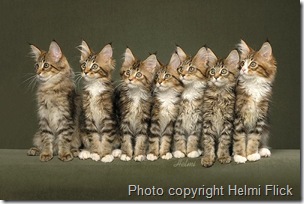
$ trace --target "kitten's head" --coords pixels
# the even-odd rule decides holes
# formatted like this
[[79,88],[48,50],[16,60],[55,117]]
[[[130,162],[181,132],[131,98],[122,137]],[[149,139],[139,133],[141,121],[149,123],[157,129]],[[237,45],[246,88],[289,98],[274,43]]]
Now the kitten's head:
[[161,67],[159,71],[157,73],[155,82],[156,87],[156,91],[165,91],[170,89],[174,89],[178,92],[181,92],[183,85],[180,79],[179,78],[179,74],[177,73],[177,69],[180,65],[180,60],[179,56],[175,53],[173,53],[170,60],[169,64],[166,66]]
[[184,61],[182,61],[181,65],[177,70],[180,76],[180,78],[184,84],[191,84],[191,83],[200,81],[201,82],[206,80],[205,74],[208,67],[212,66],[215,62],[216,62],[217,58],[208,47],[202,47],[193,58],[188,58],[183,57]]
[[272,53],[272,48],[269,42],[265,42],[262,46],[259,51],[255,51],[251,48],[242,40],[241,41],[237,46],[238,50],[239,50],[241,59],[240,66],[240,77],[244,79],[249,79],[262,78],[266,79],[270,81],[273,81],[276,73],[276,61]]
[[156,68],[157,70],[158,62],[155,54],[151,54],[146,60],[142,61],[136,59],[133,54],[129,48],[127,48],[124,55],[124,59],[120,72],[121,78],[124,83],[130,88],[143,87],[150,89],[154,78],[155,72]]
[[237,51],[233,50],[229,54],[226,59],[218,59],[215,64],[215,65],[207,69],[206,75],[208,80],[208,85],[210,86],[225,87],[228,85],[234,85],[238,76],[239,59],[239,55]]
[[111,76],[114,69],[115,64],[115,60],[113,58],[112,60],[113,50],[111,44],[107,44],[99,53],[95,54],[84,40],[83,40],[79,48],[81,52],[80,62],[81,66],[81,76],[87,81],[93,81],[97,80],[106,81],[111,81]]
[[33,45],[30,45],[31,51],[30,53],[34,59],[36,63],[35,64],[36,75],[39,82],[42,83],[57,83],[63,79],[71,77],[73,73],[72,70],[69,65],[66,58],[63,54],[57,42],[53,41],[50,43],[49,50],[47,51],[41,50],[37,47]]

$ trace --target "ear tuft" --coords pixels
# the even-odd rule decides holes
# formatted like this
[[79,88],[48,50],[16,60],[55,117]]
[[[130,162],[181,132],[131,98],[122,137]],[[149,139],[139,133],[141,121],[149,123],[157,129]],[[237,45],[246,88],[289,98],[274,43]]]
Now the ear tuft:
[[238,51],[239,51],[241,58],[243,59],[247,56],[248,56],[249,53],[251,49],[250,48],[245,42],[246,41],[241,40],[239,44],[237,44],[237,47],[236,45]]
[[30,49],[31,47],[30,53],[31,57],[36,61],[37,61],[41,54],[41,50],[35,46],[31,44],[30,45]]
[[130,48],[127,47],[125,52],[124,55],[124,60],[122,66],[125,67],[129,67],[133,65],[133,64],[136,60]]
[[77,47],[80,52],[81,52],[80,61],[81,62],[82,62],[88,58],[88,56],[92,54],[92,52],[89,46],[88,45],[85,40],[82,40],[81,46],[80,44],[78,47]]
[[59,46],[56,41],[53,40],[50,45],[49,48],[49,53],[51,57],[54,62],[59,62],[59,61],[62,57],[62,52]]

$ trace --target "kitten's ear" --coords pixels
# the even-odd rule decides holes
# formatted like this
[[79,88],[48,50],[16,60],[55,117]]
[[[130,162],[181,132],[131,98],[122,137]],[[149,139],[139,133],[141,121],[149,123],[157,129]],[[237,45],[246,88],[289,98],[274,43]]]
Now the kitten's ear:
[[242,59],[243,59],[247,56],[248,56],[249,53],[251,49],[250,48],[245,42],[246,41],[241,40],[239,44],[237,44],[237,48],[240,53],[241,60]]
[[129,67],[133,65],[136,60],[132,52],[129,48],[127,48],[124,54],[124,60],[122,66],[125,67]]
[[230,67],[237,68],[238,66],[239,61],[240,61],[238,52],[236,51],[238,50],[232,50],[225,60],[225,63]]
[[62,52],[58,44],[56,43],[58,42],[52,41],[49,47],[49,53],[51,57],[54,62],[59,62],[59,61],[62,57]]
[[31,50],[30,53],[31,57],[36,61],[37,61],[42,52],[41,51],[40,49],[35,46],[31,44],[30,45]]
[[100,61],[101,60],[105,63],[109,63],[112,58],[113,52],[113,50],[111,44],[107,44],[99,53],[97,57]]
[[173,53],[170,60],[169,65],[168,63],[168,68],[172,69],[172,70],[176,71],[179,66],[180,66],[181,62],[179,57],[178,54],[174,53]]
[[156,66],[158,62],[155,54],[151,54],[147,59],[143,61],[144,68],[148,71],[153,74],[156,68]]
[[81,62],[82,62],[88,58],[88,56],[92,54],[92,52],[90,48],[86,42],[87,41],[82,40],[81,46],[80,44],[78,47],[79,51],[81,52],[80,61]]
[[262,46],[258,52],[260,55],[261,56],[267,60],[270,60],[272,57],[272,48],[269,42],[265,42]]
[[192,61],[196,66],[203,67],[213,66],[217,60],[217,58],[215,54],[213,53],[211,49],[206,47],[202,47],[197,53],[194,57]]
[[181,47],[177,46],[176,48],[176,52],[178,55],[181,61],[185,61],[187,57],[186,53],[183,51]]

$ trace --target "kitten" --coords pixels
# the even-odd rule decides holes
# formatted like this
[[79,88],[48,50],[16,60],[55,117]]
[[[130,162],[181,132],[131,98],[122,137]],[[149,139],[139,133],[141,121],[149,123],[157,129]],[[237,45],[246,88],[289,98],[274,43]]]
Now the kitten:
[[35,64],[36,73],[38,84],[37,93],[39,128],[37,132],[34,136],[33,142],[34,146],[27,153],[29,156],[40,155],[40,161],[48,161],[52,159],[54,155],[58,154],[58,158],[63,161],[68,161],[72,160],[74,156],[77,156],[80,143],[79,136],[77,130],[76,98],[75,86],[73,82],[74,74],[66,58],[63,54],[58,44],[54,41],[52,41],[47,52],[40,49],[34,45],[30,45],[31,49],[31,53],[36,63]]
[[152,115],[150,131],[149,140],[149,148],[147,156],[147,159],[152,161],[156,160],[159,156],[163,159],[171,159],[172,155],[170,151],[174,128],[175,122],[178,115],[180,99],[180,96],[183,90],[183,85],[178,75],[177,70],[180,64],[180,60],[178,55],[175,53],[173,53],[169,63],[167,66],[163,66],[157,73],[155,83],[154,94],[154,103],[152,111]]
[[235,110],[236,114],[236,118],[234,123],[235,127],[233,151],[234,153],[234,161],[238,163],[244,163],[247,161],[256,161],[260,159],[260,157],[269,157],[271,153],[267,146],[267,141],[269,136],[268,123],[267,119],[269,107],[269,103],[272,92],[272,85],[274,81],[276,73],[276,61],[272,53],[272,48],[269,42],[265,42],[262,46],[259,51],[255,51],[251,48],[242,40],[238,45],[238,49],[241,57],[240,70],[240,74],[236,90],[236,106]]
[[148,128],[151,116],[150,117],[151,112],[152,102],[151,88],[154,77],[155,70],[157,69],[158,63],[156,56],[153,54],[149,56],[146,60],[142,61],[136,59],[129,48],[127,48],[124,55],[124,59],[120,73],[122,82],[121,83],[116,90],[116,95],[120,112],[118,113],[120,122],[120,133],[122,136],[122,140],[121,149],[122,153],[120,159],[124,161],[128,161],[131,160],[134,150],[134,161],[141,161],[145,160],[146,156],[147,140]]
[[181,158],[186,156],[193,158],[200,156],[201,152],[199,148],[199,141],[201,137],[202,127],[202,109],[204,92],[206,85],[207,81],[205,75],[206,69],[213,64],[216,60],[209,57],[210,48],[202,47],[193,58],[187,56],[183,50],[179,47],[177,47],[177,52],[182,62],[181,66],[178,69],[179,74],[180,78],[184,85],[184,89],[181,97],[181,101],[179,114],[175,125],[174,144],[174,149],[173,156],[177,158]]
[[81,52],[80,62],[81,64],[81,77],[82,75],[84,85],[82,97],[82,104],[80,118],[80,132],[82,143],[84,144],[85,150],[79,154],[79,159],[86,159],[90,157],[97,162],[100,158],[102,162],[112,162],[114,158],[112,155],[113,145],[116,135],[116,124],[115,117],[113,113],[113,93],[114,89],[112,84],[112,80],[111,76],[115,66],[115,60],[112,59],[113,52],[111,44],[107,44],[99,53],[95,54],[90,48],[87,43],[83,40],[79,48]]
[[[207,87],[204,94],[203,111],[203,135],[202,139],[203,155],[201,162],[204,167],[211,167],[217,158],[220,163],[230,163],[231,161],[230,151],[232,140],[234,114],[235,96],[235,88],[238,75],[239,59],[238,51],[232,50],[226,59],[218,59],[215,65],[209,68],[206,73],[207,81]],[[216,57],[210,49],[210,58],[216,59]]]

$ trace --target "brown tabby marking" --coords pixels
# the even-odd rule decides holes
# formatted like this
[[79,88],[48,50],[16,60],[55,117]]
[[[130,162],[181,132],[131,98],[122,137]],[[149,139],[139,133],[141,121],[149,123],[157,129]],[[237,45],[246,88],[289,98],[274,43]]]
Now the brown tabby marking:
[[188,57],[178,46],[177,51],[182,61],[182,63],[178,70],[180,78],[184,85],[184,89],[181,98],[181,102],[179,114],[175,125],[174,144],[174,151],[173,153],[174,157],[179,158],[185,157],[185,155],[192,158],[197,157],[201,154],[198,144],[201,137],[202,127],[202,109],[204,92],[206,85],[207,81],[205,75],[206,69],[216,61],[216,57],[215,59],[210,58],[208,52],[209,54],[210,49],[203,46],[193,58]]
[[179,112],[180,95],[181,95],[183,89],[183,85],[179,78],[177,70],[180,64],[180,60],[178,55],[174,53],[171,58],[170,62],[167,66],[163,66],[157,73],[155,84],[153,100],[154,103],[152,111],[152,116],[149,139],[149,148],[147,156],[147,159],[152,161],[157,159],[159,155],[163,159],[171,159],[172,155],[170,151],[172,138],[174,133],[174,128],[175,122]]
[[[81,74],[84,81],[84,87],[82,97],[82,105],[80,119],[80,127],[81,139],[85,148],[88,152],[84,151],[80,153],[79,157],[84,160],[89,156],[94,160],[100,160],[104,162],[111,162],[114,158],[111,154],[113,149],[113,145],[116,135],[116,123],[113,111],[113,93],[114,89],[112,85],[111,78],[112,71],[114,70],[115,62],[112,58],[113,51],[110,44],[106,45],[99,53],[95,54],[90,48],[84,40],[80,46],[81,56],[80,60],[82,73]],[[88,155],[89,152],[92,155]]]
[[240,75],[236,90],[236,118],[234,122],[235,127],[233,151],[234,151],[234,160],[238,163],[244,163],[248,160],[253,161],[259,160],[261,156],[267,157],[272,155],[267,147],[267,143],[269,135],[269,127],[267,117],[269,108],[269,104],[272,92],[272,86],[275,76],[277,67],[275,59],[272,54],[272,49],[269,42],[265,42],[262,46],[259,51],[255,51],[251,48],[242,40],[238,45],[241,57],[240,69]]
[[78,155],[78,149],[80,145],[80,142],[77,130],[76,97],[75,87],[73,81],[74,74],[66,58],[63,54],[58,44],[54,41],[52,41],[47,52],[40,49],[33,45],[30,45],[31,49],[31,53],[36,62],[35,66],[37,79],[38,83],[37,94],[38,110],[39,128],[33,139],[34,146],[26,153],[31,156],[36,155],[40,155],[40,161],[48,161],[52,159],[54,155],[58,154],[58,158],[63,161],[69,161],[73,159],[73,157]]
[[[201,162],[204,167],[208,167],[212,166],[216,158],[218,159],[220,163],[231,163],[230,149],[232,141],[232,137],[234,116],[235,94],[235,88],[238,75],[238,70],[239,56],[236,50],[232,50],[226,59],[218,59],[215,65],[209,68],[206,73],[208,81],[204,96],[203,111],[203,137],[202,139],[203,155]],[[214,59],[215,56],[211,51],[210,53]]]
[[154,74],[158,64],[155,54],[150,55],[146,60],[142,61],[136,59],[129,48],[127,48],[124,56],[124,61],[122,65],[120,73],[122,82],[116,90],[116,94],[118,102],[117,107],[119,107],[120,134],[122,135],[122,142],[121,147],[122,153],[120,159],[124,161],[128,161],[132,158],[134,149],[134,161],[145,161],[146,155],[148,128],[151,117],[150,118],[152,103],[151,88],[154,77]]

